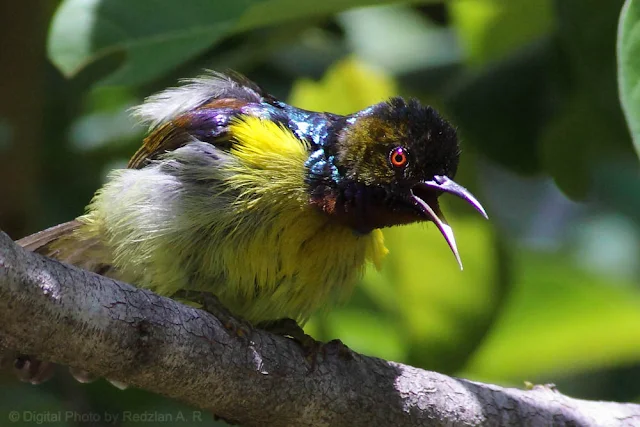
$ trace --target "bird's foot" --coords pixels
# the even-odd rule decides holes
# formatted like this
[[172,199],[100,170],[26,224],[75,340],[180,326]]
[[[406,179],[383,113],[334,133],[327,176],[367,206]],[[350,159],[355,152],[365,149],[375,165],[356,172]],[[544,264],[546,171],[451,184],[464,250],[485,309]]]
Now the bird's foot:
[[201,305],[202,309],[212,314],[221,322],[225,329],[241,338],[248,336],[252,327],[249,323],[235,315],[223,305],[215,295],[209,292],[201,291],[183,290],[173,295],[173,297],[183,299],[194,302]]
[[309,335],[305,333],[295,320],[288,318],[284,318],[273,321],[262,322],[257,325],[258,327],[274,334],[292,338],[294,340],[300,344],[304,348],[313,348],[322,345],[322,343],[316,340]]
[[274,321],[264,322],[258,325],[260,328],[281,336],[289,337],[299,343],[302,348],[305,358],[310,364],[313,371],[317,364],[319,356],[327,357],[329,355],[336,355],[345,360],[353,360],[353,352],[343,343],[339,339],[335,339],[326,343],[316,340],[305,332],[295,320],[289,318],[285,318]]
[[21,381],[33,384],[40,384],[48,380],[53,376],[55,369],[55,364],[50,362],[38,360],[32,356],[19,354],[14,361],[14,370],[17,376]]
[[354,354],[352,350],[339,339],[334,339],[322,345],[322,350],[325,357],[329,355],[335,355],[344,360],[354,360]]

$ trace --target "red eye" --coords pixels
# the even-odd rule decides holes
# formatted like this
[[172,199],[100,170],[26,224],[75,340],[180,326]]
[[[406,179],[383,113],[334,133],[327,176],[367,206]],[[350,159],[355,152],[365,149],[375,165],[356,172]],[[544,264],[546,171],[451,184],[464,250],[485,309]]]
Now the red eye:
[[389,159],[393,167],[397,168],[401,168],[407,165],[408,160],[407,151],[402,147],[396,147],[391,151]]

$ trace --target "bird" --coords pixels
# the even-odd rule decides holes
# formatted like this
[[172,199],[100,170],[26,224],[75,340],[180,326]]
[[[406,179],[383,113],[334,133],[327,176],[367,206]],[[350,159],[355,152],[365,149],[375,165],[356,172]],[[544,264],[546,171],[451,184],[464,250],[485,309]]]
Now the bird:
[[95,194],[83,216],[17,241],[24,248],[173,298],[186,291],[211,293],[229,312],[255,325],[289,318],[302,325],[315,312],[346,300],[370,263],[379,268],[386,253],[382,228],[422,222],[435,223],[462,269],[454,234],[439,206],[439,197],[444,193],[460,197],[487,218],[484,208],[470,192],[454,181],[460,157],[460,147],[455,128],[433,108],[398,96],[348,115],[303,110],[277,99],[243,76],[234,72],[210,72],[149,97],[133,112],[148,128],[148,134],[125,168],[112,171],[103,186]]

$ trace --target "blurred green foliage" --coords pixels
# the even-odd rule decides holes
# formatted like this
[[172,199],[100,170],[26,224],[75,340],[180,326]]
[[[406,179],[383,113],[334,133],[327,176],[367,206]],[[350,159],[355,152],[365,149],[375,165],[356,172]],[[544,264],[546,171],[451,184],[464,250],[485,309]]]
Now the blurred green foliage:
[[[4,62],[23,69],[7,76],[0,117],[0,201],[0,227],[15,238],[78,215],[110,168],[121,167],[139,144],[144,131],[129,119],[127,110],[149,94],[206,69],[236,68],[277,96],[303,108],[348,113],[396,94],[416,97],[442,111],[458,128],[464,149],[458,180],[478,195],[487,208],[491,221],[480,220],[459,200],[442,200],[458,239],[465,268],[461,273],[435,227],[420,225],[384,230],[390,253],[381,271],[370,270],[347,306],[329,309],[310,320],[306,330],[321,339],[339,338],[357,351],[441,372],[517,386],[525,381],[557,383],[561,391],[589,398],[633,400],[640,396],[640,172],[638,165],[640,121],[638,41],[640,9],[636,0],[592,0],[471,0],[406,2],[353,0],[319,2],[286,0],[199,1],[147,0],[63,0],[55,10],[41,5],[41,20],[33,7],[17,1],[11,6],[16,27],[0,26],[7,47],[18,46],[11,38],[34,32],[43,50],[0,49]],[[18,384],[7,375],[0,387],[16,398],[0,401],[0,421],[10,410],[109,412],[189,409],[137,390],[120,391],[103,382],[79,386],[61,371],[56,380],[34,389]],[[31,99],[30,108],[16,108],[15,99]],[[26,164],[19,177],[6,165]],[[17,190],[26,197],[11,198]],[[55,425],[81,425],[72,421]]]
[[620,97],[625,114],[630,127],[637,151],[640,153],[640,39],[640,4],[636,1],[627,0],[621,13],[618,34],[618,71],[619,77]]

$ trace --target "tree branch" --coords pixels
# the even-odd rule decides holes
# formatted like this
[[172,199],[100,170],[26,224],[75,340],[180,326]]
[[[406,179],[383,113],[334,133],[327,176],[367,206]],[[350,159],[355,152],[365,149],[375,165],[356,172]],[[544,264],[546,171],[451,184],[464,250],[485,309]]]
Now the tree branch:
[[300,426],[466,426],[473,425],[502,426],[522,425],[623,426],[640,425],[640,405],[588,401],[573,399],[544,387],[527,391],[473,382],[357,354],[348,359],[338,352],[321,352],[312,367],[295,341],[254,329],[245,338],[229,331],[213,315],[150,292],[25,251],[0,231],[0,344],[24,353],[84,370],[173,398],[245,425]]

